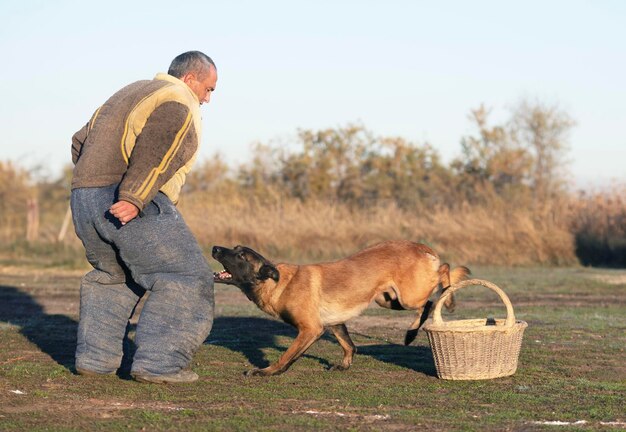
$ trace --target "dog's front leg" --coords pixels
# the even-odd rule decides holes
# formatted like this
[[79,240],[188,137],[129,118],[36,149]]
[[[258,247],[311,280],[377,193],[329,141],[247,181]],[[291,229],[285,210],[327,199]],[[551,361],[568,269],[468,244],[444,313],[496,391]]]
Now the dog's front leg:
[[298,334],[295,340],[277,362],[263,369],[253,369],[246,372],[246,376],[257,375],[264,376],[277,375],[284,372],[316,341],[321,337],[324,331],[321,325],[319,328],[311,329],[300,329]]

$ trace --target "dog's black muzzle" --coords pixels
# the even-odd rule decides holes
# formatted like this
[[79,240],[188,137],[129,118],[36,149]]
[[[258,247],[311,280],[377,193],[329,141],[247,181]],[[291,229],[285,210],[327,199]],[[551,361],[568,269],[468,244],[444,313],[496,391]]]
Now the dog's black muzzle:
[[219,260],[225,253],[226,252],[230,249],[219,246],[214,246],[212,249],[212,256],[217,260]]

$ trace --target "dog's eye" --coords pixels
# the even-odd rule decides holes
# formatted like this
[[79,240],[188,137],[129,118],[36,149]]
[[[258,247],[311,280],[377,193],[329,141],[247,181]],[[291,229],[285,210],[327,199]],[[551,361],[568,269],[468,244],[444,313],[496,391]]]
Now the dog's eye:
[[243,252],[241,252],[237,254],[237,258],[244,260],[245,257],[244,256]]

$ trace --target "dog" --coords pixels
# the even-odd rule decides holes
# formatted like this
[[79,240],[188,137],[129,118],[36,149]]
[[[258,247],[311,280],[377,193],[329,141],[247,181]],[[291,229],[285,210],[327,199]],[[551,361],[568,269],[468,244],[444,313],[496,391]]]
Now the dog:
[[[448,263],[441,263],[438,255],[427,245],[407,241],[388,241],[371,246],[348,257],[334,262],[305,265],[281,263],[275,265],[253,249],[239,245],[232,249],[215,245],[212,250],[212,257],[224,266],[224,271],[214,273],[214,282],[236,286],[263,311],[295,327],[298,331],[298,336],[278,361],[265,368],[250,370],[245,374],[266,376],[284,373],[328,328],[334,335],[343,349],[343,358],[340,364],[331,367],[332,370],[346,370],[351,366],[356,348],[349,335],[345,323],[363,312],[373,300],[382,307],[397,310],[417,310],[417,316],[405,335],[405,346],[415,339],[418,330],[427,318],[432,302],[428,300],[432,293],[437,293],[438,297],[450,286],[466,278],[471,273],[467,267],[460,267],[450,270]],[[444,306],[451,312],[454,308],[454,299],[451,295]]]

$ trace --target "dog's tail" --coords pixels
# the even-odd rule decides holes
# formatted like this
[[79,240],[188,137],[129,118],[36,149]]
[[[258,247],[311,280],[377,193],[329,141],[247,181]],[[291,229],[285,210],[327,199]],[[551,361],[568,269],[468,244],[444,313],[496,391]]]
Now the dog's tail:
[[[444,263],[439,266],[438,272],[439,276],[439,282],[436,289],[437,301],[449,287],[467,278],[472,272],[466,267],[462,266],[450,270],[449,264]],[[428,318],[433,304],[433,302],[428,300],[422,310],[419,310],[415,321],[409,328],[405,336],[405,345],[409,345],[417,336],[419,329]],[[452,293],[446,300],[444,305],[448,311],[453,312],[456,305],[455,299]]]

